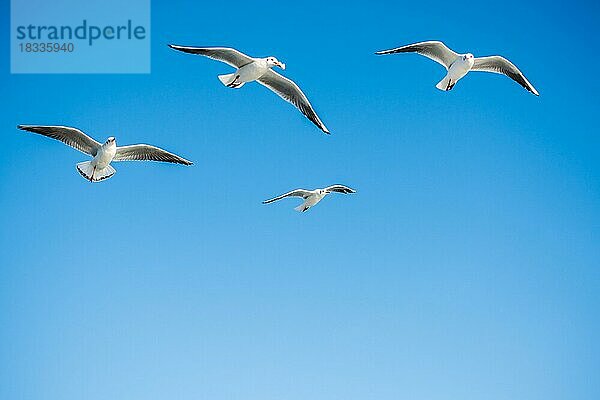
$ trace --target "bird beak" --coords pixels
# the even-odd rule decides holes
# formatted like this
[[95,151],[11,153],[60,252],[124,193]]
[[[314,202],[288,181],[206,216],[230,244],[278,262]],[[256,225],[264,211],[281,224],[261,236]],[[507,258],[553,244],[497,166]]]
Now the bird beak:
[[285,70],[286,66],[285,63],[279,62],[276,64],[283,70]]

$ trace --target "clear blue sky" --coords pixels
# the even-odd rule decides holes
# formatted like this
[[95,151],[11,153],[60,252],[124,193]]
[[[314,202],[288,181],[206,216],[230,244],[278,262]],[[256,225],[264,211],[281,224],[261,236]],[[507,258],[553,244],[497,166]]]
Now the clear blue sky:
[[[8,56],[0,63],[2,149],[0,168],[0,399],[237,399],[241,400],[552,399],[600,399],[600,138],[598,127],[599,2],[505,2],[492,6],[480,1],[449,7],[446,1],[348,3],[315,1],[263,3],[154,1],[152,5],[152,73],[148,75],[10,75]],[[76,126],[102,140],[113,134],[123,144],[148,141],[196,161],[191,168],[153,163],[118,163],[115,177],[95,185],[83,181],[74,168],[85,156],[53,140],[16,130],[16,124],[60,124]],[[255,83],[236,91],[224,88],[215,75],[231,71],[225,64],[169,50],[167,44],[232,46],[257,56],[274,55],[287,64],[285,75],[299,82],[333,135],[325,136],[290,105]],[[415,55],[374,56],[376,50],[438,38],[459,52],[505,55],[517,64],[541,93],[539,99],[505,77],[475,72],[446,94],[433,87],[445,72],[438,64]],[[321,187],[336,182],[358,189],[356,196],[333,195],[303,215],[293,211],[294,199],[264,206],[262,200],[297,187]],[[7,0],[1,13],[0,52],[9,54]]]

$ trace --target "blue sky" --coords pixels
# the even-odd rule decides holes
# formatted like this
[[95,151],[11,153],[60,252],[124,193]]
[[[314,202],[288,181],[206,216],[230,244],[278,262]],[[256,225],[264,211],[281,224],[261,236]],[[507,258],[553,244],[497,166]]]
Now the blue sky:
[[[11,75],[8,56],[0,65],[2,148],[0,171],[0,399],[458,399],[590,399],[600,397],[600,312],[600,143],[598,128],[598,2],[466,2],[448,9],[448,2],[321,2],[243,4],[234,2],[199,3],[175,1],[152,3],[152,73],[148,75]],[[226,65],[170,50],[167,44],[232,46],[256,56],[274,55],[287,64],[285,75],[299,82],[333,135],[325,136],[290,105],[255,83],[236,91],[224,88],[215,76],[231,71]],[[118,163],[115,177],[95,185],[83,181],[74,168],[85,156],[53,140],[15,130],[17,124],[64,124],[78,127],[101,140],[113,134],[121,144],[148,142],[196,161],[191,168],[151,163]],[[374,56],[374,51],[429,39],[441,39],[458,52],[505,55],[521,68],[542,95],[538,99],[505,77],[474,72],[446,94],[434,87],[444,74],[440,66],[417,55]],[[305,214],[294,212],[294,199],[264,206],[262,200],[297,187],[321,187],[336,182],[358,189],[356,196],[333,195]],[[9,55],[9,5],[3,1],[0,51]],[[574,73],[554,68],[558,61]]]

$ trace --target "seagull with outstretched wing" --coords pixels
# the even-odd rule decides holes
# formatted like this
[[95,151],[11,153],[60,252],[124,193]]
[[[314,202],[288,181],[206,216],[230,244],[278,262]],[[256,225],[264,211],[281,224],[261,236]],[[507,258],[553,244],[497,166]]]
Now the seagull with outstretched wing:
[[451,90],[458,81],[471,71],[482,71],[503,74],[514,80],[527,90],[537,96],[539,96],[538,92],[515,65],[505,58],[500,56],[474,57],[472,53],[459,54],[450,49],[443,43],[439,41],[427,41],[408,45],[388,50],[379,51],[375,53],[379,55],[402,53],[408,53],[413,52],[429,58],[437,62],[446,68],[447,72],[446,76],[435,86],[439,89],[446,91]]
[[92,157],[92,160],[79,163],[76,166],[78,171],[83,177],[91,182],[96,182],[110,178],[117,171],[109,164],[113,161],[142,160],[167,162],[191,166],[192,162],[157,147],[145,144],[140,144],[117,147],[115,137],[110,137],[102,144],[93,139],[80,130],[75,128],[63,126],[50,126],[18,125],[18,129],[39,134],[58,140]]
[[276,66],[285,71],[285,65],[274,57],[258,58],[251,57],[233,48],[217,47],[193,47],[173,45],[169,45],[170,48],[187,53],[202,55],[225,63],[237,69],[234,73],[218,76],[219,80],[226,86],[232,88],[241,88],[245,83],[256,81],[268,88],[302,112],[306,117],[325,133],[329,134],[329,131],[314,110],[308,99],[296,83],[271,69]]
[[304,212],[319,202],[327,195],[334,192],[338,193],[347,194],[356,193],[355,190],[343,185],[332,185],[325,188],[312,190],[300,189],[296,189],[271,199],[263,201],[263,204],[267,204],[289,197],[299,197],[305,200],[301,205],[295,208],[295,211]]

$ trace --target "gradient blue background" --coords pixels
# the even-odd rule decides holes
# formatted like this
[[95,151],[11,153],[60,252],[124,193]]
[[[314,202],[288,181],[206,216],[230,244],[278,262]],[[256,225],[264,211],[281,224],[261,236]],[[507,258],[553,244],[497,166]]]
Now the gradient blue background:
[[[600,397],[600,247],[600,142],[598,128],[598,2],[507,2],[491,6],[480,2],[449,6],[447,2],[363,3],[304,1],[298,4],[154,1],[152,7],[152,73],[148,75],[10,75],[7,57],[0,65],[2,149],[0,173],[0,399],[380,399],[591,399]],[[168,49],[166,44],[234,46],[256,56],[274,55],[289,65],[285,74],[300,83],[333,135],[324,135],[291,106],[255,83],[236,91],[222,87],[215,75],[231,71],[227,65]],[[194,167],[141,163],[116,163],[116,176],[97,185],[83,181],[74,165],[87,157],[53,140],[16,130],[16,124],[60,124],[76,126],[102,140],[113,134],[121,144],[149,142],[194,159]],[[374,56],[373,51],[427,39],[441,39],[457,51],[478,55],[501,54],[515,61],[541,93],[538,99],[505,77],[475,72],[446,94],[433,87],[445,72],[435,63],[416,55]],[[294,199],[265,206],[260,201],[296,187],[319,187],[339,182],[358,189],[356,196],[331,196],[304,215],[293,211]],[[8,56],[8,4],[3,0],[0,52]]]

